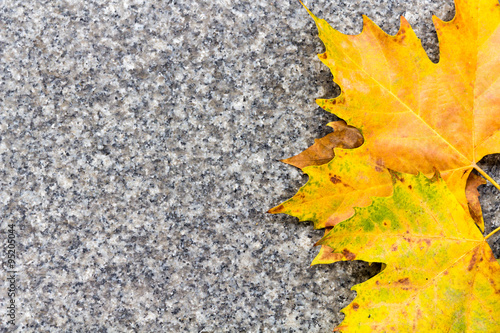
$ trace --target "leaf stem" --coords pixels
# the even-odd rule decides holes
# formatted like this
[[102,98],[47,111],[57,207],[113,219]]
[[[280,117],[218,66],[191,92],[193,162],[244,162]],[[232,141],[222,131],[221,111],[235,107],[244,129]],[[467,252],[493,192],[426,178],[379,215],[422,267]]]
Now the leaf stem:
[[479,167],[476,165],[474,165],[474,169],[475,169],[484,177],[493,185],[499,190],[500,190],[500,185],[494,180],[484,171]]
[[490,233],[485,237],[485,241],[486,240],[490,237],[494,235],[496,232],[500,231],[500,227],[497,228]]

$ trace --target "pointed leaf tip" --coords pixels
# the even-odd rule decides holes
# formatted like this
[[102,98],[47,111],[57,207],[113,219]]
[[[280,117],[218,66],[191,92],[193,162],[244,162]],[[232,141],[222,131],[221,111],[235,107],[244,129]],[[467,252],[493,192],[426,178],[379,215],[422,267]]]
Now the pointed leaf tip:
[[316,21],[319,19],[308,9],[308,7],[300,0],[299,1],[301,4],[306,10],[312,18]]
[[272,208],[267,211],[266,213],[275,214],[282,213],[284,210],[284,206],[283,204],[279,204],[281,205]]

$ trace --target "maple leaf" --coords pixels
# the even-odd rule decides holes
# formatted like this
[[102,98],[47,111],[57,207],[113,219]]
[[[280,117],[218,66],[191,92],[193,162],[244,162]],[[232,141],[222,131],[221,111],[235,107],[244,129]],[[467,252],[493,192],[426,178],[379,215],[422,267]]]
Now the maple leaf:
[[486,177],[486,173],[475,164],[487,154],[500,152],[500,96],[496,93],[500,85],[500,53],[496,50],[500,44],[500,6],[497,0],[456,0],[456,17],[448,23],[433,17],[440,44],[440,61],[436,64],[431,62],[406,19],[401,18],[401,27],[395,36],[389,36],[364,15],[363,33],[356,36],[344,35],[335,30],[325,21],[313,16],[326,49],[320,58],[331,70],[342,91],[339,97],[328,100],[318,100],[318,104],[337,115],[362,132],[366,143],[357,150],[359,154],[375,156],[388,168],[399,172],[432,174],[435,168],[448,177],[461,176],[473,167]]
[[[358,128],[364,137],[364,144],[349,153],[341,153],[342,149],[334,148],[336,157],[325,167],[303,169],[316,183],[310,181],[292,199],[270,210],[271,213],[286,213],[304,220],[312,220],[316,228],[332,226],[353,215],[353,207],[363,207],[369,204],[371,195],[381,196],[390,194],[387,174],[367,170],[369,166],[379,171],[384,168],[412,174],[419,172],[430,175],[437,169],[463,207],[469,207],[479,227],[483,230],[484,224],[474,191],[467,183],[472,170],[475,169],[499,189],[499,185],[476,164],[486,155],[500,152],[500,96],[496,93],[500,86],[500,54],[497,50],[500,43],[500,6],[497,0],[455,0],[456,16],[449,23],[433,17],[440,44],[440,61],[436,64],[431,62],[408,22],[402,16],[400,30],[393,37],[387,34],[363,15],[363,32],[357,36],[345,35],[335,30],[325,21],[316,17],[306,8],[315,21],[327,52],[318,56],[331,70],[335,81],[343,90],[338,98],[316,100],[320,106],[345,120],[348,125]],[[372,185],[352,178],[348,184],[346,172],[358,172],[362,179],[373,178]],[[321,213],[315,201],[324,199],[325,195],[334,200]],[[327,184],[329,179],[336,183],[323,188],[316,187]]]
[[364,208],[356,208],[356,214],[351,218],[335,226],[317,243],[330,250],[328,261],[360,260],[386,263],[385,269],[373,278],[352,288],[357,292],[357,296],[349,306],[342,310],[346,315],[345,319],[337,329],[343,332],[374,332],[378,331],[417,332],[495,332],[500,326],[500,267],[484,237],[439,176],[429,179],[421,174],[416,176],[393,173],[394,192],[391,197],[374,198],[371,206]]

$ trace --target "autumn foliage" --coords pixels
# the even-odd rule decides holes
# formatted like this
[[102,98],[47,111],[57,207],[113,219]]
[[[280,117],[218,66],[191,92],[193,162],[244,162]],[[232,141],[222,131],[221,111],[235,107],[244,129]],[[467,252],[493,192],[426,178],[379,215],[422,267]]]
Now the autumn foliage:
[[314,223],[315,228],[326,228],[325,236],[317,243],[322,249],[312,264],[327,264],[345,260],[360,260],[385,263],[385,268],[377,276],[353,288],[357,293],[356,299],[343,311],[347,316],[336,330],[343,332],[500,332],[500,266],[486,241],[496,230],[486,236],[477,187],[488,180],[500,190],[500,186],[476,164],[486,155],[500,152],[500,6],[497,0],[455,0],[456,14],[453,20],[446,22],[433,18],[439,40],[440,60],[437,64],[430,61],[408,22],[402,17],[399,32],[394,37],[386,34],[367,17],[363,17],[363,32],[357,36],[344,35],[311,13],[326,49],[319,57],[330,69],[343,92],[334,99],[316,101],[320,106],[344,120],[328,124],[335,130],[301,154],[283,161],[302,169],[310,178],[294,197],[272,209],[270,213],[285,213]]

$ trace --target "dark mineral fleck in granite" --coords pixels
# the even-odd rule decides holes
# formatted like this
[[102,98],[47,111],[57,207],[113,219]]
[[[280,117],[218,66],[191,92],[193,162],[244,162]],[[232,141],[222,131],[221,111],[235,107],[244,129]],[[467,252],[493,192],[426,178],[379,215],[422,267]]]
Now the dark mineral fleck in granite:
[[[331,75],[315,55],[324,51],[312,20],[296,0],[268,1],[222,0],[114,1],[0,1],[0,241],[5,244],[7,224],[14,224],[17,231],[18,307],[15,327],[6,324],[6,272],[0,271],[0,332],[328,332],[343,319],[339,311],[356,296],[349,288],[377,273],[379,266],[358,262],[308,267],[318,250],[312,246],[323,233],[288,216],[264,214],[271,207],[294,194],[307,180],[299,171],[277,161],[298,153],[328,132],[326,123],[336,118],[315,106],[314,98],[336,96]],[[398,29],[400,15],[406,15],[433,60],[438,61],[438,47],[430,15],[451,19],[454,11],[452,0],[404,0],[308,1],[311,9],[344,33],[360,33],[363,13],[393,35]],[[498,192],[489,184],[481,189],[485,215],[491,228],[499,225]],[[483,161],[484,168],[500,180],[500,161],[495,155]],[[500,242],[491,240],[498,256]]]

